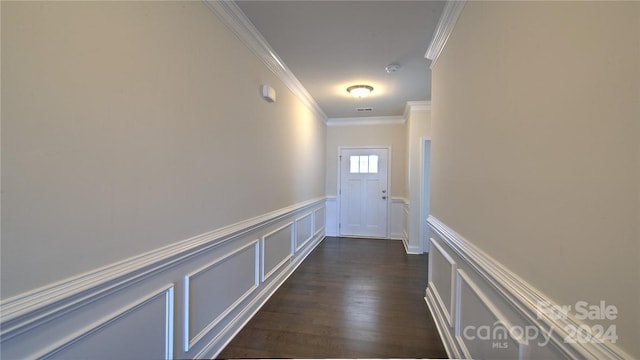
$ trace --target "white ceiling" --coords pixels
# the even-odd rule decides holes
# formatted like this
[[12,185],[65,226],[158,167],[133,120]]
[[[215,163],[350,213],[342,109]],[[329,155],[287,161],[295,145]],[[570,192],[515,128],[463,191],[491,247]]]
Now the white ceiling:
[[[327,1],[317,0],[295,1],[236,1],[236,3],[320,106],[329,118],[376,116],[401,116],[407,101],[429,100],[431,77],[429,62],[424,56],[432,37],[444,5],[444,1]],[[373,86],[374,90],[369,97],[362,99],[353,98],[345,91],[348,86],[362,83]],[[384,68],[393,63],[401,65],[400,71],[389,75]],[[359,107],[372,107],[372,112],[356,112]]]

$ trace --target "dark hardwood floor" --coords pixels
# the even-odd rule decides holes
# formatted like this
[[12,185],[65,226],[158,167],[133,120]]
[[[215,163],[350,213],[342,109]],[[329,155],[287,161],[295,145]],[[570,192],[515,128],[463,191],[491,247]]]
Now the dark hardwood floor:
[[247,325],[220,354],[219,358],[446,358],[446,353],[423,298],[427,281],[427,255],[406,255],[401,241],[327,237],[308,257]]

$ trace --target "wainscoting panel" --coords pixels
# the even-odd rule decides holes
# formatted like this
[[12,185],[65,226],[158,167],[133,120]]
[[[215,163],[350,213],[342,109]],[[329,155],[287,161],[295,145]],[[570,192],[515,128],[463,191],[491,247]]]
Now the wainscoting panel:
[[186,352],[225,318],[234,309],[250,296],[259,284],[259,244],[256,240],[242,247],[185,276],[184,285],[184,297],[185,336],[184,343]]
[[328,196],[326,200],[326,231],[325,229],[326,236],[339,236],[338,225],[339,222],[338,217],[337,200],[336,196]]
[[295,241],[295,252],[299,251],[309,241],[313,238],[313,221],[315,212],[309,213],[300,218],[295,221],[296,232]]
[[326,216],[324,207],[319,209],[314,210],[314,236],[318,234],[323,231],[324,231],[325,227],[325,220]]
[[410,218],[409,214],[410,210],[410,204],[407,202],[405,202],[403,208],[403,221],[402,238],[401,238],[406,251],[409,252],[409,222]]
[[293,222],[290,222],[285,225],[267,234],[262,237],[262,282],[266,281],[271,275],[282,268],[289,260],[293,254],[292,244],[293,230]]
[[391,239],[402,240],[405,229],[405,213],[404,209],[406,201],[404,198],[395,198],[395,197],[391,199]]
[[[318,198],[284,208],[140,255],[3,301],[0,305],[0,357],[7,359],[38,358],[106,358],[111,359],[214,358],[241,329],[314,248],[324,239],[324,222],[325,206],[326,198]],[[303,240],[294,255],[293,250],[297,239]]]
[[584,325],[572,315],[560,316],[546,309],[561,307],[525,281],[431,215],[427,221],[430,228],[429,279],[425,300],[432,314],[448,355],[452,358],[533,359],[625,359],[632,358],[612,343],[591,341],[565,341],[568,329],[579,329]]
[[442,302],[440,306],[449,326],[454,326],[453,318],[456,295],[455,296],[456,286],[456,274],[457,264],[453,259],[442,247],[437,241],[431,241],[429,254],[433,253],[429,262],[429,282],[432,290],[437,293],[435,298]]
[[90,353],[92,358],[103,359],[169,358],[173,357],[173,348],[174,288],[172,284],[154,294],[129,305],[124,309],[120,309],[110,317],[100,320],[92,328],[83,329],[62,341],[61,345],[41,356],[36,356],[46,359],[75,359],[84,358]]
[[466,274],[462,269],[457,271],[457,280],[458,287],[457,292],[459,296],[457,300],[456,339],[461,346],[465,358],[472,358],[472,353],[474,358],[518,359],[520,354],[525,353],[526,345],[509,335],[509,329],[515,329],[479,288]]

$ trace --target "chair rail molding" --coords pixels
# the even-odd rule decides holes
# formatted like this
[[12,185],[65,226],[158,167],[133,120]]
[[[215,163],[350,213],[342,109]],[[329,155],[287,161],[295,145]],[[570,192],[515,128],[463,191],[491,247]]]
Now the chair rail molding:
[[[111,264],[13,297],[0,302],[0,356],[5,358],[74,357],[109,358],[109,348],[115,344],[121,346],[112,355],[129,351],[139,358],[182,358],[215,357],[309,254],[325,237],[324,215],[327,198],[319,197],[295,204]],[[302,232],[298,237],[294,223],[297,219],[306,226],[298,227]],[[268,262],[268,276],[260,278],[262,268]],[[297,244],[292,241],[297,237],[305,241]],[[141,299],[141,294],[149,294]]]

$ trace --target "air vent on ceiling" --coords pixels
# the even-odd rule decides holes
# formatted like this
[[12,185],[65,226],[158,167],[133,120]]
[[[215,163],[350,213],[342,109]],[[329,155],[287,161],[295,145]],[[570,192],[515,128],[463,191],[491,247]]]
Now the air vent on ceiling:
[[371,112],[373,109],[369,107],[370,108],[356,108],[356,111],[359,112]]

